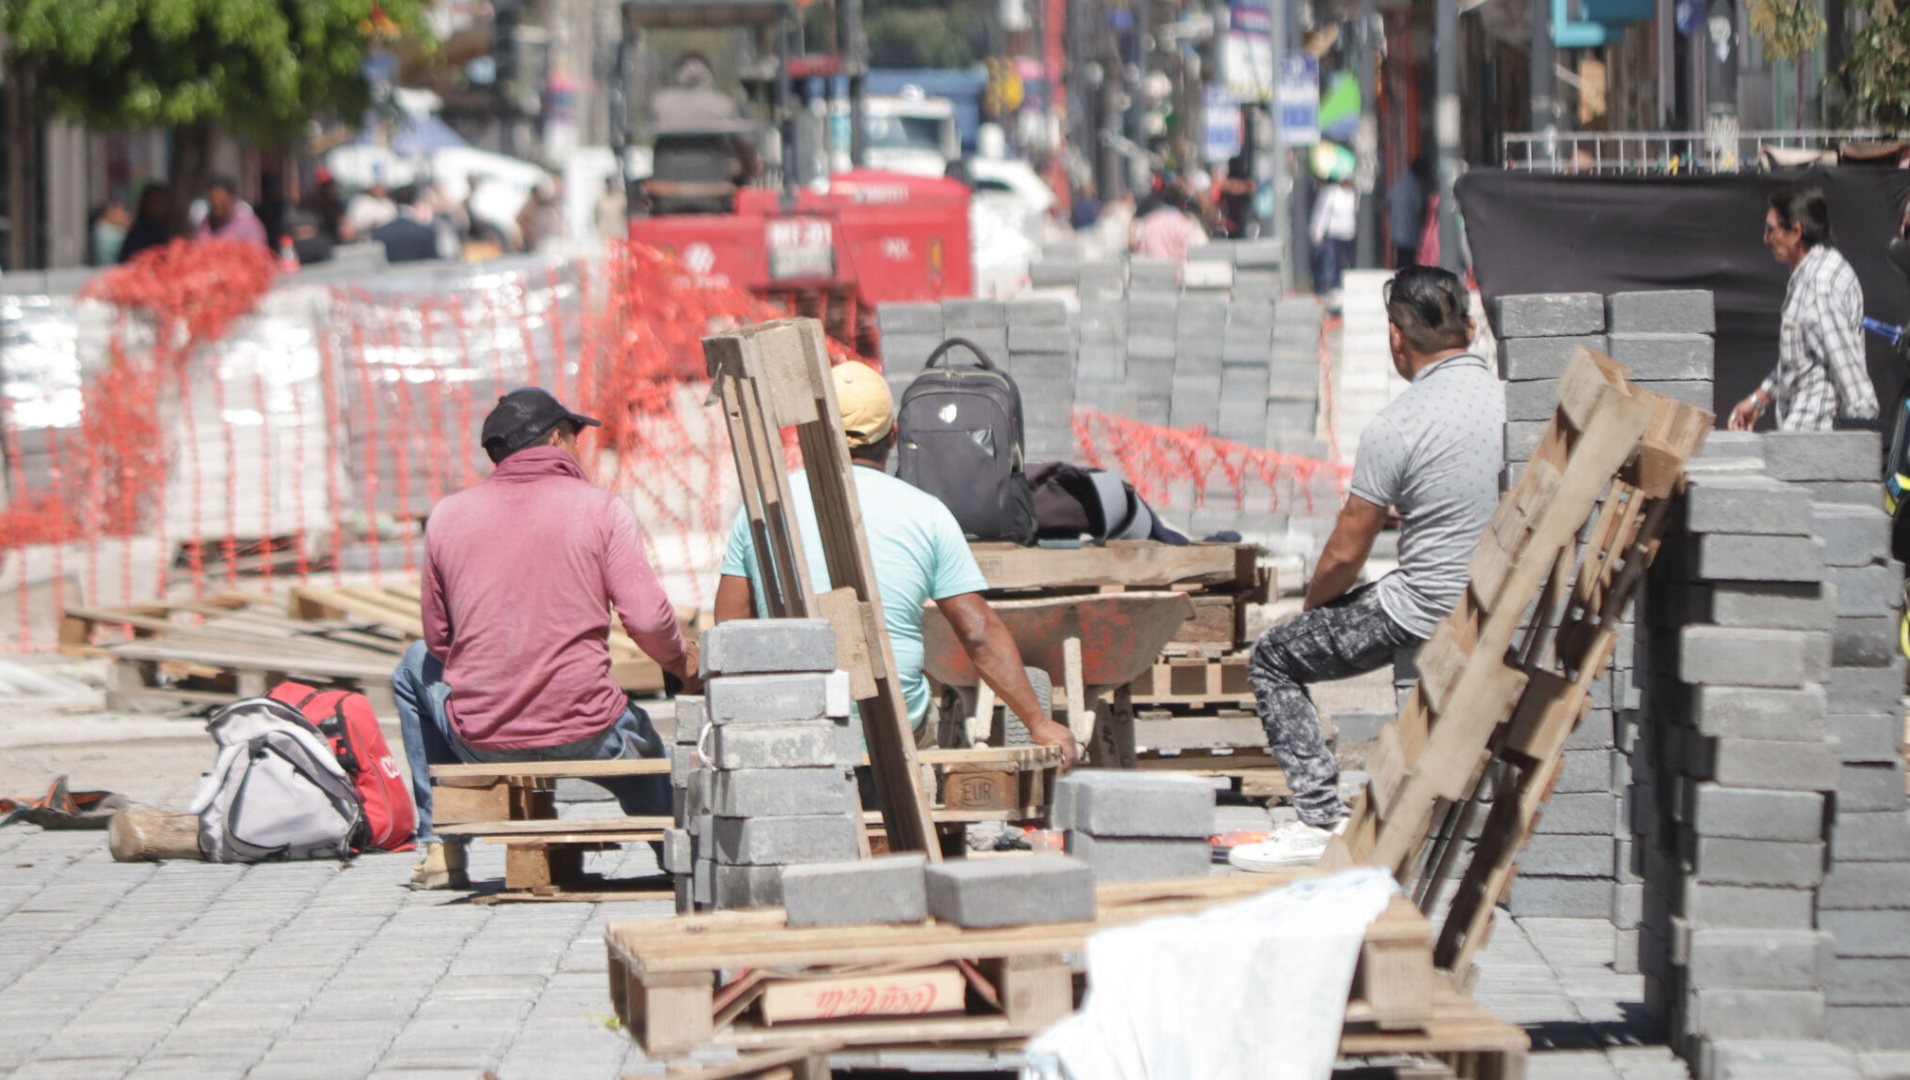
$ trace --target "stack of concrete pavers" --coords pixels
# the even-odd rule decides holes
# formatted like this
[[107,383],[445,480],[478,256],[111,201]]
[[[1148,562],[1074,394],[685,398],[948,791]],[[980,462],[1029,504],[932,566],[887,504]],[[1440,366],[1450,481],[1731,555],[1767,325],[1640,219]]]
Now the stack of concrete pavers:
[[[880,335],[882,370],[898,403],[907,385],[921,372],[927,359],[946,338],[941,303],[897,303],[878,305],[877,312]],[[960,362],[973,362],[962,356]]]
[[[1620,970],[1635,970],[1636,942],[1643,895],[1626,816],[1641,693],[1635,674],[1636,632],[1629,606],[1619,620],[1617,646],[1609,670],[1594,681],[1588,710],[1568,742],[1561,776],[1522,861],[1509,903],[1514,915],[1592,917],[1607,913],[1616,927],[1616,953]],[[1709,409],[1712,396],[1714,315],[1710,292],[1689,290],[1656,292],[1541,294],[1502,297],[1499,302],[1499,370],[1506,381],[1506,486],[1515,483],[1557,406],[1557,382],[1579,347],[1618,355],[1640,387]]]
[[1605,298],[1597,293],[1506,295],[1498,300],[1499,375],[1506,380],[1506,432],[1504,450],[1506,473],[1501,489],[1511,487],[1534,452],[1557,405],[1557,383],[1571,357],[1582,346],[1600,352],[1607,352]]
[[1816,924],[1816,899],[1825,870],[1827,813],[1839,766],[1838,746],[1825,727],[1825,686],[1830,677],[1834,595],[1823,579],[1824,544],[1814,538],[1809,494],[1765,476],[1761,460],[1743,454],[1745,440],[1727,439],[1689,466],[1688,495],[1652,569],[1639,654],[1646,695],[1630,769],[1635,863],[1644,878],[1636,949],[1649,1013],[1665,1024],[1670,1042],[1705,1073],[1732,1056],[1716,1050],[1740,1040],[1818,1040],[1826,1033],[1824,983],[1833,959],[1833,939]]
[[1150,424],[1165,425],[1169,422],[1176,369],[1179,302],[1177,292],[1170,289],[1147,289],[1144,282],[1131,281],[1127,301],[1127,374],[1136,396],[1134,419]]
[[[1071,422],[1076,407],[1155,425],[1198,431],[1237,444],[1324,462],[1330,451],[1319,431],[1322,309],[1316,297],[1278,298],[1277,252],[1242,241],[1202,256],[1203,265],[1232,269],[1234,289],[1185,288],[1177,263],[1153,260],[1081,265],[1076,296],[1045,289],[1026,301],[949,300],[936,304],[881,305],[884,371],[899,399],[931,350],[930,333],[971,339],[1016,379],[1024,402],[1026,450],[1028,460],[1087,460]],[[1205,479],[1197,508],[1192,482],[1172,486],[1156,508],[1166,520],[1200,538],[1229,529],[1267,546],[1273,553],[1312,558],[1331,530],[1342,496],[1334,471],[1280,468],[1269,478],[1250,468],[1234,483],[1217,469]],[[957,350],[955,364],[973,363]]]
[[1087,863],[1100,883],[1160,880],[1207,876],[1211,871],[1211,842],[1215,819],[1215,788],[1205,778],[1129,771],[1087,770],[1070,774],[1056,783],[1050,825],[1063,831],[1067,851]]
[[[995,364],[1001,365],[1006,362],[1009,351],[1007,305],[1001,300],[951,299],[941,303],[944,334],[950,338],[960,338],[971,342]],[[951,352],[951,361],[958,366],[972,366],[977,362],[967,351],[958,349]]]
[[1713,407],[1715,318],[1713,294],[1708,290],[1666,290],[1616,293],[1606,297],[1608,355],[1626,367],[1631,380],[1668,397],[1709,410]]
[[1811,494],[1812,530],[1822,546],[1826,590],[1834,607],[1826,723],[1841,753],[1829,839],[1831,864],[1818,898],[1818,925],[1835,939],[1835,962],[1825,981],[1827,1038],[1856,1048],[1910,1047],[1910,822],[1906,821],[1903,706],[1904,668],[1899,636],[1904,570],[1890,555],[1890,520],[1879,505],[1879,437],[1873,432],[1769,434],[1762,439],[1767,473]]
[[1022,399],[1024,426],[1024,449],[1029,461],[1067,460],[1074,454],[1072,411],[1075,395],[1075,341],[1065,304],[1061,300],[1035,299],[1012,301],[1006,305],[1008,324],[1008,351],[1005,358],[995,358],[1014,379]]
[[[681,768],[684,778],[677,819],[683,834],[666,836],[666,869],[690,877],[687,900],[696,908],[738,909],[776,906],[781,903],[781,873],[786,865],[840,860],[857,856],[860,803],[854,776],[858,739],[851,725],[848,675],[835,669],[835,635],[826,619],[733,620],[704,634],[701,657],[706,694],[691,707],[691,723],[700,725],[691,760]],[[683,706],[679,705],[679,752],[687,734]],[[686,889],[678,883],[678,904],[683,909]]]

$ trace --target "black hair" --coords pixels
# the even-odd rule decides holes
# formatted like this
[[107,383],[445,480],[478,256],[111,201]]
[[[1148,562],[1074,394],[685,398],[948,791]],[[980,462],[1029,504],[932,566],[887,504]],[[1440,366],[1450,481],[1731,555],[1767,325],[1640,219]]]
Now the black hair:
[[1833,241],[1828,204],[1821,188],[1798,185],[1786,185],[1773,191],[1769,197],[1768,207],[1776,213],[1780,229],[1800,227],[1800,237],[1806,251]]
[[1415,352],[1426,354],[1468,347],[1471,336],[1467,328],[1470,306],[1468,293],[1456,275],[1441,268],[1429,266],[1411,266],[1400,271],[1386,283],[1383,294],[1389,322],[1400,329],[1402,335]]
[[206,191],[223,190],[236,196],[239,192],[239,188],[235,179],[228,175],[218,174],[211,177],[206,184]]
[[849,448],[851,461],[863,461],[878,465],[885,465],[897,438],[897,428],[891,423],[890,431],[881,439]]

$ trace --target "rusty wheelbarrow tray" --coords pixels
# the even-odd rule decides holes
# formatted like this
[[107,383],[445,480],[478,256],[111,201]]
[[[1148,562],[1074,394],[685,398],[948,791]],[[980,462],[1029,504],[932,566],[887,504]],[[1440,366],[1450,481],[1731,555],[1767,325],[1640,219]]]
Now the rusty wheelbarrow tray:
[[[1025,665],[1048,672],[1059,683],[1066,666],[1067,640],[1079,640],[1081,677],[1087,687],[1109,688],[1127,685],[1151,668],[1163,649],[1194,610],[1191,602],[1183,592],[1147,591],[991,602],[992,606],[1016,641]],[[926,672],[941,685],[973,688],[979,680],[975,667],[939,609],[932,605],[926,607],[923,628]]]

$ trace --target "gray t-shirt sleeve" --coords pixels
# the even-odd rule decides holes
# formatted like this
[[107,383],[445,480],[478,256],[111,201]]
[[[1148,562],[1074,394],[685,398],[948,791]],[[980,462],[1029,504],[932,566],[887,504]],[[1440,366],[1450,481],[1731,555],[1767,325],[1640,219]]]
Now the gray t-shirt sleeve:
[[1408,449],[1406,443],[1393,423],[1385,417],[1376,417],[1361,436],[1349,489],[1350,493],[1381,508],[1396,506],[1406,478]]

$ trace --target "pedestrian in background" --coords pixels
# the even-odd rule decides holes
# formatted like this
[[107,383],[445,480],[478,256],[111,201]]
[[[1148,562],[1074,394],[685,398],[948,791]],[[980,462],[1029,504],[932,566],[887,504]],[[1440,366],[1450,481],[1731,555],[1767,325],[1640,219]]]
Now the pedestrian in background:
[[1778,431],[1828,431],[1840,426],[1839,421],[1875,421],[1879,407],[1866,364],[1862,335],[1863,293],[1856,273],[1833,245],[1828,205],[1821,189],[1786,185],[1770,195],[1762,239],[1775,258],[1792,269],[1782,308],[1777,366],[1756,390],[1733,409],[1728,424],[1732,431],[1751,431],[1766,410],[1776,405]]
[[97,209],[93,217],[89,231],[88,266],[108,266],[116,263],[133,217],[123,204],[113,199]]
[[194,233],[196,239],[218,238],[252,242],[270,248],[270,242],[264,225],[248,203],[239,197],[236,181],[229,177],[216,177],[208,183],[205,196],[206,214],[196,225]]
[[1341,312],[1340,292],[1345,270],[1352,264],[1357,228],[1358,197],[1351,187],[1350,178],[1343,176],[1335,179],[1320,190],[1316,199],[1309,232],[1319,265],[1315,281],[1315,292],[1325,299],[1327,311],[1336,316]]
[[127,231],[119,250],[117,261],[122,265],[149,248],[164,246],[173,238],[171,222],[172,206],[172,194],[169,185],[157,181],[147,183],[141,191],[136,216]]
[[1429,165],[1423,156],[1416,159],[1398,175],[1387,191],[1388,231],[1394,254],[1393,265],[1396,269],[1417,265],[1427,201]]
[[1185,262],[1189,249],[1205,244],[1208,238],[1197,217],[1198,211],[1190,194],[1178,184],[1168,184],[1163,191],[1161,204],[1141,217],[1134,228],[1133,252],[1143,257],[1165,259],[1178,263]]

